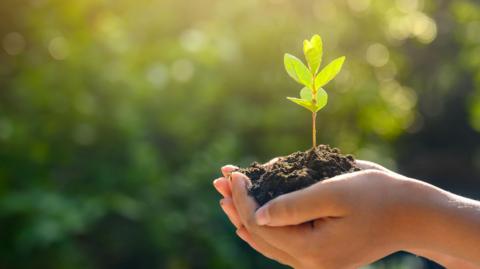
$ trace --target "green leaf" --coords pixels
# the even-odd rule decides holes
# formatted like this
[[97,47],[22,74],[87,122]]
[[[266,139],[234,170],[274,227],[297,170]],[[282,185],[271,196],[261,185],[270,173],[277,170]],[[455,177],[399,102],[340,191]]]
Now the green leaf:
[[311,73],[307,67],[305,66],[301,60],[292,55],[288,53],[284,55],[284,62],[285,68],[288,74],[295,80],[301,84],[311,88],[312,86],[312,82],[313,78]]
[[315,105],[315,112],[317,112],[323,108],[327,104],[328,100],[328,95],[324,89],[323,88],[319,88],[316,95],[317,101]]
[[328,99],[328,95],[326,91],[322,88],[318,89],[316,95],[316,104],[313,104],[312,99],[313,99],[312,95],[312,91],[308,88],[304,87],[300,92],[301,100],[309,101],[311,106],[313,107],[313,111],[311,109],[312,113],[314,110],[316,112],[322,109],[327,103]]
[[313,74],[317,74],[319,68],[321,64],[323,53],[323,45],[321,37],[318,35],[314,35],[309,42],[309,40],[304,40],[303,48],[305,56],[306,59],[309,67],[312,73]]
[[287,99],[307,109],[312,112],[314,112],[316,108],[311,102],[311,101],[306,100],[297,98],[289,97],[287,97]]
[[324,68],[323,68],[317,76],[315,80],[315,88],[320,88],[327,84],[329,82],[334,78],[335,78],[340,71],[342,67],[345,60],[345,55],[334,60],[330,63]]
[[302,99],[311,101],[313,99],[312,94],[312,90],[306,87],[305,87],[300,91],[300,95]]

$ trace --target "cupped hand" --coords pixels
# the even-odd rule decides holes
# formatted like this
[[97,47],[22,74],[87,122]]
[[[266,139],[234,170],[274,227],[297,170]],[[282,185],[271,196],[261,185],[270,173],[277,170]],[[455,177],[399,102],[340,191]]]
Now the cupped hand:
[[[259,209],[253,199],[247,195],[246,186],[250,181],[241,173],[231,172],[238,168],[231,166],[222,167],[223,177],[214,182],[215,187],[225,198],[220,202],[223,209],[237,229],[237,234],[259,252],[268,257],[295,268],[355,268],[369,264],[391,253],[405,248],[404,230],[411,225],[409,220],[401,217],[402,213],[409,210],[408,196],[417,194],[405,191],[404,185],[409,185],[411,180],[371,162],[360,161],[356,163],[365,170],[335,177],[313,185],[305,189],[281,196],[269,202]],[[477,268],[459,259],[427,250],[418,250],[417,254],[425,255],[451,268]],[[231,180],[226,179],[231,175]]]
[[[269,257],[296,268],[316,268],[320,265],[325,268],[349,268],[339,264],[347,264],[354,267],[361,263],[367,264],[392,252],[393,249],[384,247],[378,254],[372,255],[372,251],[367,250],[369,245],[374,244],[366,227],[371,226],[373,221],[363,214],[351,214],[355,217],[346,218],[352,213],[345,206],[341,207],[340,201],[336,198],[337,194],[333,192],[345,179],[336,178],[334,185],[329,186],[329,196],[322,195],[322,201],[305,201],[309,207],[302,207],[300,211],[294,212],[289,202],[286,208],[282,208],[285,195],[273,200],[255,214],[258,206],[252,198],[247,195],[246,186],[250,182],[244,175],[236,172],[232,173],[237,168],[233,166],[226,166],[221,169],[224,176],[213,183],[218,191],[225,197],[221,202],[221,206],[231,221],[237,228],[237,234],[259,252]],[[352,174],[359,181],[361,173],[365,177],[370,177],[382,173],[377,165],[367,162],[359,162],[360,167],[368,170]],[[309,215],[305,213],[316,207],[315,213]],[[356,216],[362,216],[367,220],[359,220]],[[311,207],[318,203],[326,206]],[[346,261],[345,257],[350,257],[351,261]],[[303,192],[312,187],[294,193]],[[363,241],[357,234],[362,234]],[[352,225],[359,228],[351,229]],[[354,235],[350,230],[357,231]],[[357,248],[364,248],[363,252]],[[226,179],[231,175],[231,180]],[[317,191],[312,189],[312,194]],[[348,195],[352,198],[356,195]],[[332,255],[337,253],[342,255]]]

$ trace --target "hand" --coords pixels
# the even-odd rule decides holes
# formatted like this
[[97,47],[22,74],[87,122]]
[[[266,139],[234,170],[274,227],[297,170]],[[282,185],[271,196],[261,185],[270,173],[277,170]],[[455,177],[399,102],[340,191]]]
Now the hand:
[[[274,199],[258,212],[256,220],[252,223],[252,210],[243,214],[239,214],[231,198],[231,190],[228,182],[224,177],[215,181],[214,186],[226,197],[222,203],[222,207],[237,228],[239,236],[261,253],[269,252],[268,256],[281,261],[270,249],[277,249],[290,257],[290,263],[282,262],[298,268],[308,268],[322,265],[328,268],[347,268],[369,263],[401,248],[402,232],[396,232],[398,224],[393,213],[399,210],[387,210],[393,203],[395,195],[387,195],[392,188],[397,192],[393,186],[409,180],[374,163],[359,161],[358,166],[368,170],[338,177],[315,185],[329,184],[322,187],[312,187]],[[272,226],[297,224],[313,220],[313,227],[301,233],[309,233],[291,253],[284,247],[292,243],[292,235],[286,235],[288,239],[278,246],[269,240],[264,231],[258,232],[258,223],[267,223]],[[451,268],[477,268],[460,259],[430,250],[411,249],[417,254],[426,256]],[[239,208],[248,205],[252,208],[252,204],[246,197],[239,196],[237,200],[241,201]],[[221,169],[226,177],[235,167],[227,166]],[[260,247],[256,243],[258,239],[264,239]],[[318,250],[318,254],[314,251],[303,251],[307,249]],[[316,206],[319,202],[325,206]],[[246,228],[242,226],[245,222]]]
[[[233,172],[232,179],[232,190],[233,200],[239,214],[240,220],[250,234],[262,239],[271,246],[280,250],[293,257],[294,262],[286,264],[296,268],[357,268],[371,263],[400,249],[399,240],[395,235],[399,234],[393,212],[395,196],[391,190],[395,189],[395,180],[389,177],[385,172],[373,170],[366,170],[340,176],[315,184],[308,188],[281,196],[269,202],[255,213],[257,206],[253,200],[247,195],[245,187],[249,180],[244,175]],[[284,227],[296,228],[296,232],[275,230]]]
[[[263,227],[257,224],[254,216],[254,212],[257,206],[253,200],[247,196],[245,188],[241,187],[233,188],[234,192],[233,199],[229,183],[225,178],[221,178],[213,182],[217,189],[226,197],[221,202],[222,207],[232,222],[237,228],[237,234],[254,248],[267,256],[286,264],[298,268],[308,268],[317,266],[316,261],[318,255],[314,251],[317,247],[311,243],[317,240],[311,240],[316,233],[318,237],[323,236],[317,233],[319,227],[323,226],[323,222],[331,222],[337,220],[331,219],[314,220],[314,229],[306,222],[310,220],[298,220],[290,224],[297,224],[294,226],[289,226],[287,230],[283,227]],[[246,182],[244,176],[238,173],[233,173],[233,186],[237,186]],[[237,167],[227,166],[221,169],[225,177]],[[366,162],[361,162],[366,169],[376,165]],[[323,251],[323,257],[331,259],[332,256]],[[311,246],[308,256],[305,250],[305,245]],[[332,268],[345,268],[334,266],[333,260],[328,262],[332,264]],[[348,245],[353,240],[345,236]],[[335,246],[329,246],[335,252],[339,252]],[[340,215],[334,214],[327,217],[340,217]],[[280,222],[276,226],[284,226]],[[367,257],[367,255],[358,255],[362,257]],[[292,244],[296,240],[298,244]],[[358,252],[356,249],[351,252]],[[382,257],[390,253],[388,252]]]

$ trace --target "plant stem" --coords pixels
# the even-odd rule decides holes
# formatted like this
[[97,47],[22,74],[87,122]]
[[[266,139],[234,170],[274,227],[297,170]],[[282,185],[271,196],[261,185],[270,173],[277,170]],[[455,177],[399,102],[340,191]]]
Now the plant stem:
[[[317,112],[315,111],[316,112],[312,112],[312,143],[314,149],[316,146],[316,118]],[[312,80],[312,102],[315,106],[317,102],[316,96],[317,94],[315,83],[315,79],[316,75],[314,73]]]
[[312,112],[312,140],[313,148],[317,147],[316,146],[316,117],[317,113],[316,112]]

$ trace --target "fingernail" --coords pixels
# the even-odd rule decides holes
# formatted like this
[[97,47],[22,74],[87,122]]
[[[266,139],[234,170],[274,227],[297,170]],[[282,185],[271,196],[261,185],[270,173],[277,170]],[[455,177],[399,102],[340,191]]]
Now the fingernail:
[[270,221],[270,217],[268,211],[265,207],[262,207],[256,211],[255,216],[256,223],[259,225],[267,225]]
[[213,182],[213,185],[216,186],[216,185],[220,179],[221,178],[217,179],[216,178]]
[[231,172],[233,170],[239,169],[237,168],[239,167],[232,165],[226,165],[222,167],[221,170],[224,173]]
[[228,165],[225,165],[221,168],[224,169],[238,169],[238,167],[234,165],[230,164],[226,164]]

